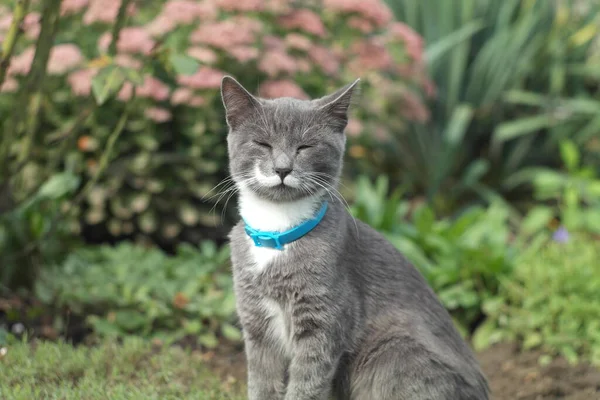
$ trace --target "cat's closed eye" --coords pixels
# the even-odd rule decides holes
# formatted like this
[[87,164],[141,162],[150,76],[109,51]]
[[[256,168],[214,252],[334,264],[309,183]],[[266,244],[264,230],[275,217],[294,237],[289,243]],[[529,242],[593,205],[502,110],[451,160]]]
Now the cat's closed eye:
[[261,147],[269,149],[272,149],[272,146],[269,144],[265,142],[254,140],[253,139],[253,143]]
[[310,145],[300,145],[302,146],[298,146],[297,151],[296,149],[297,154],[301,152],[303,150],[304,150],[314,147]]

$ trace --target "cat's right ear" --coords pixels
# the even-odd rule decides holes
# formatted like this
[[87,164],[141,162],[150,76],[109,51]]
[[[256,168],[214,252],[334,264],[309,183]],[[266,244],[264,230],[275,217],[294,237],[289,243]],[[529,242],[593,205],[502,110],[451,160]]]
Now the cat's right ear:
[[251,94],[238,82],[230,76],[224,76],[221,83],[221,95],[226,113],[226,119],[227,123],[232,130],[235,130],[249,115],[260,107],[259,101]]

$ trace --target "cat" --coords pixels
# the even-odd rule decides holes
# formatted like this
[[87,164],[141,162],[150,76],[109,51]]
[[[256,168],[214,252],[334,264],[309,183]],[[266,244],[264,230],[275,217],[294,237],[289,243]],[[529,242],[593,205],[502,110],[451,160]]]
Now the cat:
[[[489,398],[488,384],[473,354],[456,330],[450,317],[422,276],[381,234],[349,215],[336,189],[342,170],[348,110],[359,80],[315,101],[289,98],[263,99],[252,95],[232,77],[226,75],[221,82],[221,94],[229,131],[227,138],[230,174],[239,193],[238,205],[242,219],[230,232],[232,268],[237,312],[242,329],[248,368],[248,400],[325,400],[332,397],[339,400],[485,400]],[[288,237],[277,237],[277,232],[287,232]]]

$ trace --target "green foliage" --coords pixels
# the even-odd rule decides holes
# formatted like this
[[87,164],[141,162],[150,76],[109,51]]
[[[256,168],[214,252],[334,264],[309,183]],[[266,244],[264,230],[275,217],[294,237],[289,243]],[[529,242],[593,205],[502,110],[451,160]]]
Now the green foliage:
[[562,225],[569,231],[579,232],[583,231],[600,234],[600,180],[592,166],[582,165],[581,154],[576,145],[571,141],[562,141],[560,147],[565,170],[564,172],[547,169],[537,169],[531,172],[531,177],[535,190],[535,198],[540,202],[544,202],[549,205],[538,205],[530,212],[537,214],[540,219],[544,215],[548,220],[553,217],[559,218]]
[[79,177],[67,172],[63,172],[52,176],[49,180],[45,182],[31,198],[7,212],[0,214],[0,280],[0,286],[11,288],[31,288],[39,270],[48,263],[58,262],[70,247],[69,244],[74,241],[70,236],[70,230],[60,219],[60,202],[75,192],[79,185]]
[[5,356],[0,355],[0,398],[8,400],[21,400],[59,398],[66,400],[77,400],[82,399],[97,400],[110,398],[116,400],[161,400],[165,399],[240,400],[244,398],[241,385],[234,383],[219,383],[216,377],[211,374],[199,354],[176,347],[165,347],[157,348],[145,341],[135,338],[127,338],[121,345],[107,341],[96,347],[74,346],[65,343],[37,342],[33,344],[21,343],[9,346]]
[[600,243],[596,237],[583,235],[575,235],[566,243],[550,242],[540,250],[526,252],[520,257],[512,277],[503,279],[498,296],[490,299],[483,305],[489,320],[479,329],[474,338],[474,343],[477,348],[482,348],[500,340],[517,341],[526,349],[540,348],[549,356],[563,355],[571,362],[586,360],[600,366],[600,262]]
[[438,96],[432,104],[432,118],[429,124],[412,126],[408,132],[398,135],[397,142],[390,145],[393,155],[385,169],[394,180],[411,181],[416,192],[425,194],[438,211],[451,212],[473,199],[475,194],[491,202],[499,196],[511,200],[523,198],[524,182],[523,175],[529,167],[543,166],[556,167],[560,164],[560,140],[570,138],[580,145],[585,144],[598,130],[600,119],[600,102],[593,88],[598,84],[596,38],[599,5],[588,1],[580,8],[573,8],[568,1],[557,2],[542,0],[449,0],[441,3],[435,0],[387,0],[398,17],[422,35],[426,43],[425,57],[432,77],[437,87]]
[[419,268],[440,298],[443,303],[451,312],[461,327],[469,331],[482,319],[482,304],[498,292],[500,280],[512,273],[516,255],[516,248],[511,245],[508,212],[504,206],[494,205],[486,209],[478,208],[471,208],[454,219],[438,219],[431,207],[422,204],[413,207],[406,201],[402,199],[398,189],[388,197],[388,184],[386,178],[380,177],[373,186],[364,176],[358,183],[356,201],[352,209],[353,215],[379,230],[412,262]]
[[99,336],[123,336],[131,334],[155,338],[168,342],[180,339],[187,335],[195,336],[203,346],[212,347],[216,345],[218,332],[231,340],[240,340],[240,333],[231,323],[235,308],[231,278],[228,268],[228,248],[217,249],[213,242],[203,242],[199,248],[181,244],[175,256],[171,257],[156,249],[148,249],[127,243],[112,247],[104,246],[74,251],[59,267],[45,269],[38,280],[35,290],[37,296],[43,301],[58,307],[65,307],[75,314],[87,317],[87,322]]
[[[373,1],[369,9],[333,7],[322,13],[314,2],[283,1],[253,5],[164,0],[140,4],[110,1],[104,9],[99,1],[76,3],[47,0],[32,3],[30,12],[41,12],[49,33],[35,43],[36,29],[40,27],[35,18],[28,18],[14,52],[4,85],[0,86],[0,129],[7,134],[0,137],[0,185],[9,182],[12,196],[20,202],[32,193],[14,183],[22,177],[18,166],[22,163],[38,172],[29,177],[35,187],[67,163],[84,183],[97,179],[79,203],[71,205],[74,215],[85,235],[92,230],[95,240],[131,238],[156,242],[169,248],[182,241],[222,238],[221,217],[213,208],[218,199],[226,202],[228,197],[218,195],[206,202],[204,196],[227,175],[226,130],[219,90],[223,74],[235,75],[242,84],[266,97],[319,97],[361,76],[364,96],[356,118],[387,130],[400,126],[410,115],[409,109],[390,109],[386,102],[397,104],[409,96],[415,108],[424,109],[419,92],[426,80],[423,65],[407,53],[405,41],[393,28],[391,13],[382,1]],[[0,18],[10,17],[11,10],[0,5]],[[369,99],[382,96],[384,90],[386,101],[373,102]],[[50,4],[56,19],[45,15]],[[51,55],[43,64],[37,54]],[[33,54],[37,60],[30,69]],[[410,75],[400,73],[410,69]]]

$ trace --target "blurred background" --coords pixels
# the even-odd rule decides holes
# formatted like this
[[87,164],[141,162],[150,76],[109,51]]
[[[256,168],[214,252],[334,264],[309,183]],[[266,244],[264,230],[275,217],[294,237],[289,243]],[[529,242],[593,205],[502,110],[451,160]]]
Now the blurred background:
[[[341,195],[349,202],[349,212],[379,230],[420,269],[452,315],[458,328],[479,353],[500,399],[550,399],[560,389],[569,399],[600,398],[600,373],[593,366],[600,362],[600,0],[0,0],[0,349],[26,345],[28,340],[92,344],[135,339],[158,346],[184,344],[205,354],[226,348],[239,355],[241,334],[235,318],[226,233],[238,219],[235,196],[227,184],[226,126],[219,91],[220,79],[228,73],[260,97],[317,98],[360,77],[363,85],[346,132],[349,140]],[[590,382],[572,385],[572,374]]]

